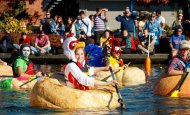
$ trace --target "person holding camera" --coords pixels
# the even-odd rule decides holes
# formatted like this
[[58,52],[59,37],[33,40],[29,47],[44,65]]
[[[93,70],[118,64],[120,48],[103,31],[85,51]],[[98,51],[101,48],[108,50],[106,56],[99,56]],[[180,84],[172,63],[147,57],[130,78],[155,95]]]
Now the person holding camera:
[[134,32],[135,34],[134,30],[136,30],[135,22],[131,15],[131,13],[129,9],[129,7],[126,7],[125,11],[123,12],[123,16],[119,15],[116,17],[116,21],[120,22],[121,24],[121,29],[120,27],[121,31],[127,30],[130,36],[133,38]]
[[103,35],[105,30],[106,30],[106,24],[108,20],[107,14],[108,10],[107,8],[97,8],[96,11],[96,13],[94,17],[94,38],[95,36],[94,40],[96,45],[100,45],[100,39]]

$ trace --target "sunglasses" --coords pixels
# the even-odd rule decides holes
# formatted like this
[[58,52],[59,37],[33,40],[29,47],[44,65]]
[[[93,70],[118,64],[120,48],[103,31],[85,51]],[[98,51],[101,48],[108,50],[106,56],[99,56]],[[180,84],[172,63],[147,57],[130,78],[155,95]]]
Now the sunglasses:
[[45,15],[49,15],[51,14],[47,14]]

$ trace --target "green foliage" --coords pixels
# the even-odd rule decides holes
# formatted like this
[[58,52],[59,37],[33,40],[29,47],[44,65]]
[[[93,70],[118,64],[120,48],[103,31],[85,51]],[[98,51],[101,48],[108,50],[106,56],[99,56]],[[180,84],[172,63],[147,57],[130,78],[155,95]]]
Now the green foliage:
[[13,9],[15,9],[14,12],[15,17],[16,16],[20,14],[21,13],[26,10],[26,6],[25,1],[23,1],[17,0],[15,4],[13,5]]
[[22,33],[23,32],[28,33],[32,33],[32,31],[27,28],[26,27],[25,22],[22,20],[18,20],[12,17],[5,17],[5,20],[1,22],[0,23],[0,28],[1,32],[6,32],[7,31],[11,33]]
[[5,17],[15,17],[20,14],[24,12],[25,10],[26,12],[26,6],[25,1],[21,0],[13,0],[15,1],[10,1],[7,5],[8,8],[4,10],[3,15]]
[[39,33],[40,29],[40,26],[34,26],[32,25],[27,28],[32,31],[34,33]]
[[167,36],[172,36],[173,32],[172,27],[171,27],[166,24],[164,30],[165,28]]

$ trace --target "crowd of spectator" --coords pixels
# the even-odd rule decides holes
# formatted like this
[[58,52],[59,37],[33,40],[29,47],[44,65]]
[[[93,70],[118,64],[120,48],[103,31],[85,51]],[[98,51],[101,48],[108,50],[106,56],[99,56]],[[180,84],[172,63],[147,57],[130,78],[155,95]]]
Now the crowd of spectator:
[[[51,44],[48,35],[51,34],[55,34],[61,37],[60,41],[62,44],[66,36],[71,35],[75,36],[80,41],[84,41],[86,45],[92,43],[98,45],[99,47],[103,47],[106,45],[112,47],[116,46],[121,48],[122,53],[145,53],[155,54],[155,48],[159,48],[159,42],[165,29],[166,22],[164,17],[161,14],[161,10],[156,10],[156,12],[151,12],[150,15],[145,14],[139,15],[139,19],[137,21],[137,15],[133,14],[127,6],[122,15],[118,15],[115,19],[116,21],[120,22],[120,28],[117,32],[113,32],[109,29],[107,12],[109,12],[107,8],[97,8],[96,13],[88,16],[87,17],[84,11],[80,11],[78,16],[76,18],[72,17],[68,17],[67,22],[63,22],[62,16],[57,16],[53,19],[49,11],[46,12],[45,17],[41,19],[40,26],[40,31],[35,39],[34,44],[31,44],[31,40],[26,33],[22,33],[18,44],[13,43],[13,39],[11,37],[8,31],[0,42],[0,52],[3,53],[7,52],[10,53],[15,50],[19,51],[21,44],[27,43],[31,45],[31,54],[38,55],[51,53],[55,49],[51,47]],[[175,31],[168,41],[171,49],[172,56],[175,56],[178,52],[180,41],[186,39],[183,33],[184,25],[190,23],[189,21],[183,21],[183,13],[178,13],[176,19],[172,25],[172,29]]]

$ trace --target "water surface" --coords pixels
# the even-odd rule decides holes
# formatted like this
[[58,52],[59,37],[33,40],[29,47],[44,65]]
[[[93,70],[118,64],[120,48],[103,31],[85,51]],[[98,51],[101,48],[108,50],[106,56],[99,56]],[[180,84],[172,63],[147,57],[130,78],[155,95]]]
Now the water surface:
[[[167,114],[165,115],[172,114],[190,114],[190,98],[177,98],[163,97],[157,96],[152,93],[152,88],[154,83],[159,76],[164,70],[166,66],[160,65],[153,65],[152,74],[152,76],[148,78],[146,84],[143,84],[135,86],[127,86],[120,90],[122,96],[126,103],[126,109],[122,111],[118,108],[119,109],[111,109],[107,108],[97,109],[92,109],[68,110],[64,110],[60,111],[56,110],[50,110],[37,108],[33,108],[29,106],[29,95],[30,91],[24,91],[0,90],[0,115],[44,115],[51,114],[55,115],[70,114],[83,114],[87,115],[92,114],[106,114],[137,115],[148,115]],[[60,65],[59,66],[51,65],[44,65],[40,67],[39,65],[35,67],[37,70],[41,70],[45,72],[50,72],[59,71]],[[143,69],[142,65],[138,65],[139,67]]]

